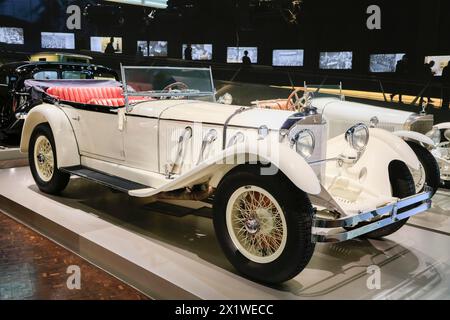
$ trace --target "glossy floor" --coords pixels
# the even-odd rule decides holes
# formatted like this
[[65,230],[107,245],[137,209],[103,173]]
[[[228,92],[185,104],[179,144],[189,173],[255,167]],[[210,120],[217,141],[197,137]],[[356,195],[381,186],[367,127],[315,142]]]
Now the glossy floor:
[[[147,300],[147,297],[112,276],[90,264],[81,258],[10,218],[0,212],[0,300],[36,299],[83,300]],[[79,281],[72,277],[78,269],[80,276]]]
[[[357,240],[335,245],[318,245],[314,256],[307,268],[293,280],[273,288],[255,283],[238,275],[227,261],[220,249],[215,237],[211,219],[189,215],[178,217],[158,213],[147,209],[145,201],[133,199],[118,193],[112,193],[109,189],[78,179],[73,179],[62,197],[52,197],[42,194],[37,190],[28,168],[0,170],[0,195],[12,200],[53,222],[75,232],[79,236],[76,240],[78,253],[92,260],[98,252],[86,244],[87,240],[110,251],[158,278],[157,282],[143,279],[138,282],[151,292],[156,289],[151,286],[167,287],[166,294],[162,293],[156,298],[174,298],[174,287],[179,289],[177,297],[194,297],[204,299],[421,299],[450,298],[450,191],[439,191],[433,209],[428,213],[413,219],[402,230],[382,241]],[[370,272],[380,268],[380,288]],[[136,281],[137,275],[122,273],[122,278],[128,282]],[[112,265],[110,272],[123,272]]]

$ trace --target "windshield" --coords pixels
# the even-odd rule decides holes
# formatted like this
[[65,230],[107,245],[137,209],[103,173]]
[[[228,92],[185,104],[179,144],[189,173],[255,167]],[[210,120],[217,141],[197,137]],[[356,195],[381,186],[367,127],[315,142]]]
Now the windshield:
[[142,97],[149,97],[163,99],[189,99],[215,102],[215,90],[210,69],[188,68],[156,67],[122,67],[122,75],[125,94],[125,97]]

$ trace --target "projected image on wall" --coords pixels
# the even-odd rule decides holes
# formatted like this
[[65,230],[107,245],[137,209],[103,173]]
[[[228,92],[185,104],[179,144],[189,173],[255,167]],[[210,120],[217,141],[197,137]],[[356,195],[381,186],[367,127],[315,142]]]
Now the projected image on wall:
[[[211,44],[193,44],[191,45],[192,49],[192,59],[195,60],[212,60],[213,49],[213,45]],[[184,60],[185,58],[185,51],[187,47],[187,44],[184,44],[182,48],[182,56]]]
[[58,33],[42,32],[41,35],[41,47],[47,49],[75,49],[75,35],[72,33]]
[[449,63],[450,61],[450,55],[442,55],[438,56],[429,56],[425,57],[425,63],[429,64],[432,60],[435,63],[432,69],[434,76],[442,76],[443,70]]
[[110,54],[117,53],[122,53],[122,38],[118,37],[92,37],[90,38],[91,46],[91,51],[97,52],[101,52]]
[[166,41],[150,41],[149,44],[149,55],[153,57],[164,57],[168,56],[168,42]]
[[227,50],[227,63],[241,63],[243,62],[243,58],[245,55],[246,50],[252,64],[254,64],[258,63],[258,48],[256,47],[228,47]]
[[24,43],[24,32],[22,28],[8,27],[0,27],[0,43],[23,45]]
[[373,54],[371,55],[370,56],[370,72],[375,73],[391,73],[396,71],[396,66],[398,61],[402,60],[402,59],[405,54]]
[[351,52],[320,52],[320,59],[319,63],[320,69],[337,70],[348,70],[352,69],[352,65],[353,53]]
[[296,49],[290,49],[288,50],[274,50],[273,53],[273,66],[295,66],[299,67],[304,65],[304,50]]

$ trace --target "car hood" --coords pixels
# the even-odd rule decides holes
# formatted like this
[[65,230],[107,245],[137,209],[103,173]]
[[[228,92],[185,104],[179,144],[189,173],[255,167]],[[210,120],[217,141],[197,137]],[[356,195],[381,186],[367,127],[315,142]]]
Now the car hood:
[[279,130],[285,122],[294,112],[287,111],[252,108],[246,107],[244,112],[239,112],[240,109],[245,107],[226,105],[215,103],[199,101],[173,100],[163,100],[159,101],[153,101],[140,104],[134,107],[131,114],[138,116],[157,118],[164,120],[182,121],[203,123],[223,125],[229,120],[228,126],[258,128],[263,125],[267,126],[270,130]]
[[313,100],[313,106],[317,108],[324,116],[326,118],[330,120],[354,120],[355,122],[369,122],[373,117],[377,117],[380,123],[389,123],[395,125],[404,125],[411,116],[416,113],[379,107],[359,103],[344,101],[334,98],[317,98]]

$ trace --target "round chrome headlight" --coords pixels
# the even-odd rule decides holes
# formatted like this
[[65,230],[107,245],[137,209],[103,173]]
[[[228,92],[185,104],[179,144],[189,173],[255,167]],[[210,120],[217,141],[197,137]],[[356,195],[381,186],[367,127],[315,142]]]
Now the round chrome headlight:
[[311,130],[307,129],[305,129],[298,132],[293,136],[291,140],[291,144],[296,146],[295,147],[298,154],[299,154],[306,159],[310,158],[313,154],[315,149],[315,138],[314,134]]
[[360,152],[364,151],[369,141],[369,136],[370,136],[368,127],[364,124],[358,124],[346,131],[345,138],[346,140],[352,148],[359,152]]
[[425,135],[432,140],[433,140],[434,144],[437,145],[441,143],[441,133],[439,129],[435,128],[434,128]]

